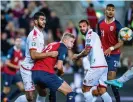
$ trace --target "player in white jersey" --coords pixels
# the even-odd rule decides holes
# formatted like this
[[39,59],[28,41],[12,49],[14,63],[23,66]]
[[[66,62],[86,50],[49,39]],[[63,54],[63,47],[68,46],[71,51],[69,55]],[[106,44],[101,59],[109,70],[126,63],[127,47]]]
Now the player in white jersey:
[[100,40],[100,39],[97,33],[93,32],[93,31],[90,27],[89,23],[85,20],[81,20],[79,23],[79,27],[82,34],[86,35],[85,44],[85,48],[82,52],[78,54],[74,54],[73,57],[73,59],[77,59],[85,56],[88,56],[89,61],[87,62],[90,63],[90,68],[92,69],[89,69],[85,76],[83,83],[82,90],[84,94],[85,100],[87,102],[93,102],[93,95],[95,95],[91,89],[93,86],[97,86],[97,94],[99,94],[102,98],[104,102],[112,102],[112,100],[108,93],[106,91],[106,87],[107,87],[105,83],[103,82],[107,80],[107,76],[108,68],[104,55],[102,47]]
[[[33,29],[29,34],[27,38],[26,47],[26,56],[24,60],[21,64],[20,72],[21,72],[22,79],[23,81],[26,94],[26,99],[27,97],[28,102],[33,102],[34,98],[34,93],[35,87],[33,83],[31,74],[32,74],[31,70],[34,64],[34,61],[40,59],[47,57],[56,57],[58,54],[58,52],[56,51],[44,53],[41,53],[45,46],[45,45],[43,30],[45,26],[46,22],[46,18],[44,14],[40,12],[36,12],[38,13],[35,13],[34,18],[34,23],[35,25]],[[45,96],[45,89],[40,88],[40,86],[37,86],[38,92],[39,90],[39,95],[40,95],[38,98],[37,96],[37,101],[35,102],[44,102],[45,100],[45,98],[41,97],[41,96]]]

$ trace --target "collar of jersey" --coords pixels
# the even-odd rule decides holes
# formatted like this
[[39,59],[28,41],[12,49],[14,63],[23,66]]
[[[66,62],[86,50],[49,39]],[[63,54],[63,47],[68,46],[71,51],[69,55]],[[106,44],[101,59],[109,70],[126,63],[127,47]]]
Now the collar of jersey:
[[39,34],[43,32],[41,31],[40,31],[35,25],[34,28],[38,33]]
[[[115,20],[114,16],[113,19],[109,24],[115,21]],[[106,24],[106,17],[104,21],[105,21]]]

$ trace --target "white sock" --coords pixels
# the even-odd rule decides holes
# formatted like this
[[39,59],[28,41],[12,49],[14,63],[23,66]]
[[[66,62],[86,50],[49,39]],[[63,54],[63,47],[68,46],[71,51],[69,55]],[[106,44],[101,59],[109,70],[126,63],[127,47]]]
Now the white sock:
[[106,91],[105,93],[101,95],[101,99],[102,98],[104,102],[112,102],[112,100],[110,96]]
[[46,98],[46,97],[43,96],[43,97],[38,94],[37,95],[36,102],[45,102]]
[[[90,90],[91,94],[92,92],[92,91],[97,89],[97,86],[93,86]],[[96,96],[93,96],[93,98],[92,102],[96,102],[97,98]]]
[[22,95],[18,97],[15,101],[16,102],[28,102],[26,96],[27,95]]
[[92,102],[93,100],[93,96],[91,92],[87,92],[83,93],[85,98],[85,102]]
[[127,70],[121,77],[116,80],[122,83],[125,83],[126,82],[132,78],[133,78],[133,67],[130,68],[132,69]]

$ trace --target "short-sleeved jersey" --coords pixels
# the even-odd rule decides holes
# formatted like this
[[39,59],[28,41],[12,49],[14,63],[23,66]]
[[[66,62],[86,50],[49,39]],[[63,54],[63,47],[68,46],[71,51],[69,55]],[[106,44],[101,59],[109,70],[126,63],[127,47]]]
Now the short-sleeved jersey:
[[[23,62],[22,61],[22,65],[24,68],[28,70],[32,70],[30,69],[32,68],[34,64],[34,60],[31,59],[30,52],[31,49],[34,49],[38,52],[42,52],[45,47],[44,34],[44,33],[38,30],[37,27],[34,27],[34,28],[29,34],[26,41],[26,49],[25,56],[26,56]],[[28,66],[26,67],[23,66]]]
[[85,44],[86,49],[87,48],[91,48],[89,53],[88,56],[90,64],[91,69],[92,68],[96,68],[105,67],[106,69],[107,65],[106,59],[105,59],[103,50],[100,39],[97,33],[93,32],[93,30],[91,29],[89,30],[88,31],[86,35]]
[[[19,65],[19,63],[22,59],[23,61],[24,55],[24,54],[22,50],[17,50],[16,46],[15,46],[10,49],[9,50],[7,55],[7,59],[11,61],[9,62],[15,65]],[[4,70],[4,72],[11,75],[15,75],[18,70],[16,69],[11,68],[8,66],[6,66]]]
[[[118,23],[120,22],[114,19],[110,24],[107,24],[104,18],[103,20],[101,20],[98,24],[98,35],[100,36],[103,48],[104,51],[108,49],[108,48],[117,44],[118,42],[118,38],[119,40],[118,35],[118,34],[122,27],[120,23]],[[117,49],[113,51],[112,50],[111,54],[120,54],[120,49]]]
[[45,58],[41,60],[36,61],[33,68],[31,69],[34,70],[39,70],[54,74],[55,73],[54,68],[55,64],[56,66],[57,60],[61,60],[64,61],[68,51],[66,46],[62,43],[58,42],[54,42],[49,44],[48,44],[46,48],[45,48],[43,52],[44,52],[58,51],[58,56],[56,58],[50,57]]

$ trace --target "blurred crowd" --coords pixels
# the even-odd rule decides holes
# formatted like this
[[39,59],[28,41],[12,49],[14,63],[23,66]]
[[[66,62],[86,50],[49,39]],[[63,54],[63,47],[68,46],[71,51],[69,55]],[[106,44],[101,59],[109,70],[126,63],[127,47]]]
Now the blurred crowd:
[[[63,33],[64,32],[69,32],[75,35],[76,39],[73,51],[70,51],[68,55],[69,56],[64,63],[65,73],[83,73],[83,68],[82,61],[80,58],[78,61],[74,62],[73,63],[70,59],[73,53],[82,51],[82,50],[84,47],[84,36],[79,32],[78,27],[76,27],[74,23],[70,20],[67,22],[66,26],[65,31],[63,31],[61,26],[59,17],[56,14],[55,10],[53,10],[48,6],[47,2],[43,1],[2,1],[1,4],[1,36],[0,34],[1,42],[1,60],[0,64],[2,68],[4,68],[4,64],[8,50],[14,45],[14,39],[17,37],[21,37],[22,41],[22,50],[24,50],[25,52],[26,38],[27,36],[33,27],[34,25],[32,17],[36,12],[40,11],[44,13],[46,17],[46,26],[44,30],[46,36],[45,36],[47,44],[54,41],[59,41]],[[93,4],[90,4],[88,8],[86,9],[86,13],[92,29],[96,31],[97,23],[98,23],[98,19],[96,15],[96,10],[95,12]],[[125,25],[126,26],[130,27],[133,31],[133,3],[131,3],[131,5],[126,14]],[[133,43],[131,42],[127,42],[127,44],[131,45]],[[127,60],[126,64],[128,62]]]

